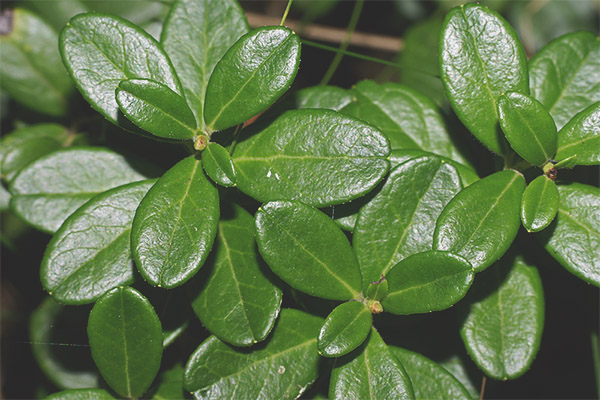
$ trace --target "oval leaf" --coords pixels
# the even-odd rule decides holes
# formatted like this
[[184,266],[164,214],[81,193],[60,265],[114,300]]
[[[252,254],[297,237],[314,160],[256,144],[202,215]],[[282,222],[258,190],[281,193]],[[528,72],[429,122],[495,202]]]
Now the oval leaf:
[[432,248],[433,234],[437,220],[443,209],[461,189],[460,179],[455,168],[434,155],[410,160],[393,169],[382,188],[373,199],[360,210],[353,239],[353,244],[361,269],[364,285],[377,281],[401,260],[409,256]]
[[265,339],[272,328],[279,313],[282,297],[281,290],[272,284],[260,267],[254,237],[254,218],[240,206],[231,204],[230,209],[224,210],[219,225],[214,251],[205,268],[210,268],[210,274],[192,303],[192,307],[204,326],[212,333],[224,341],[236,346],[248,346]]
[[405,86],[390,82],[381,84],[368,80],[360,82],[352,88],[352,92],[356,98],[358,115],[356,116],[378,128],[388,137],[392,149],[418,149],[442,155],[463,163],[467,162],[453,143],[447,130],[441,114],[432,100],[417,91]]
[[568,159],[570,157],[575,157],[575,163],[579,165],[600,165],[600,102],[597,102],[574,116],[560,131],[558,135],[558,150],[555,158],[560,161]]
[[573,116],[592,104],[600,100],[600,43],[595,34],[588,32],[574,32],[562,36],[554,40],[545,46],[530,60],[529,67],[531,94],[544,105],[553,117],[558,129],[562,128]]
[[241,123],[265,110],[279,98],[290,86],[294,79],[298,69],[300,58],[300,38],[288,28],[279,27],[261,27],[250,32],[242,37],[228,50],[215,67],[206,89],[205,120],[211,130],[222,130]]
[[441,76],[450,103],[459,118],[477,139],[495,153],[502,154],[506,152],[507,146],[498,131],[497,98],[508,90],[528,94],[528,84],[527,58],[516,33],[509,23],[497,13],[482,5],[470,3],[453,8],[447,15],[443,25],[440,41],[440,59]]
[[351,301],[342,304],[334,309],[328,316],[320,331],[317,346],[320,355],[327,357],[338,357],[347,354],[362,344],[367,337],[371,329],[372,323],[372,318],[371,313],[365,304],[357,301]]
[[519,212],[522,194],[525,188],[525,180],[521,174],[513,170],[505,170],[491,175],[477,182],[466,188],[453,198],[443,211],[438,220],[434,234],[433,249],[448,251],[461,256],[469,262],[477,272],[484,270],[503,255],[510,246],[518,231],[520,224]]
[[150,386],[159,369],[161,361],[163,348],[162,343],[162,330],[160,322],[152,306],[145,297],[133,288],[125,287],[119,287],[111,290],[98,300],[90,313],[87,330],[92,354],[94,360],[106,382],[119,394],[129,398],[141,396]]
[[570,272],[593,285],[600,286],[600,254],[598,250],[600,246],[600,221],[598,217],[600,210],[600,189],[592,186],[576,183],[558,185],[559,197],[558,213],[554,222],[551,226],[540,234],[540,238],[546,249],[554,258]]
[[134,78],[150,79],[166,86],[178,94],[182,94],[181,87],[171,64],[158,42],[143,30],[132,23],[118,17],[97,13],[87,13],[74,16],[60,33],[59,46],[65,66],[82,95],[92,106],[97,111],[110,121],[118,125],[121,121],[118,104],[115,97],[115,90],[121,81]]
[[351,91],[334,86],[319,86],[321,85],[305,88],[297,91],[289,96],[291,100],[285,99],[281,102],[289,105],[289,109],[302,109],[313,108],[328,109],[336,111],[340,111],[346,106],[352,102],[352,93]]
[[146,79],[131,79],[120,82],[116,90],[116,99],[120,109],[129,120],[139,127],[159,137],[174,139],[192,139],[196,133],[196,123],[195,118],[184,99],[165,85]]
[[524,227],[530,232],[537,232],[546,228],[554,219],[558,210],[559,198],[559,192],[554,182],[545,176],[539,176],[530,183],[525,190],[521,202],[521,219]]
[[216,183],[226,187],[231,187],[236,185],[236,174],[234,168],[234,166],[229,153],[226,149],[217,143],[211,142],[203,152],[202,155],[202,161],[204,169],[207,175]]
[[281,202],[267,202],[256,213],[257,244],[261,254],[276,275],[296,289],[314,296],[336,300],[349,300],[358,296],[361,289],[361,277],[359,267],[346,236],[328,216],[316,209],[299,202]]
[[87,400],[91,399],[100,400],[111,400],[116,399],[109,392],[103,389],[74,389],[70,390],[67,390],[49,395],[46,399],[49,400]]
[[471,395],[459,380],[450,373],[443,367],[433,361],[422,355],[405,349],[390,346],[391,352],[402,364],[411,380],[416,399],[446,399],[450,400],[459,399],[472,399]]
[[533,361],[539,347],[544,323],[544,297],[541,281],[537,269],[518,260],[509,259],[479,277],[468,299],[475,299],[470,303],[465,304],[467,314],[460,331],[467,350],[477,365],[490,377],[501,380],[517,378],[527,370]]
[[216,233],[219,216],[219,200],[217,188],[204,176],[200,161],[191,155],[174,166],[161,177],[144,198],[136,211],[131,234],[133,254],[139,272],[146,281],[153,285],[166,288],[171,288],[181,285],[194,275],[204,263],[211,249]]
[[92,199],[70,216],[52,238],[45,252],[40,271],[42,285],[57,301],[67,304],[83,304],[93,302],[108,290],[116,286],[133,283],[133,261],[131,257],[130,236],[131,226],[135,211],[154,181],[144,181],[118,187],[98,195]]
[[229,346],[213,336],[204,341],[192,355],[186,366],[184,378],[184,387],[198,399],[223,398],[253,399],[257,398],[274,399],[294,399],[299,397],[304,391],[318,376],[319,357],[316,346],[318,332],[324,320],[298,310],[284,309],[269,340],[264,347],[250,351],[241,351]]
[[318,207],[346,202],[363,195],[373,189],[387,172],[389,148],[386,138],[374,128],[359,121],[329,110],[316,110],[312,109],[287,112],[259,133],[244,140],[237,145],[233,155],[233,161],[236,169],[238,188],[243,192],[260,201],[279,200],[298,200]]
[[332,371],[329,392],[329,399],[415,399],[410,379],[399,361],[393,355],[376,330],[372,329],[366,342],[357,350],[337,360]]
[[516,92],[508,92],[499,97],[498,102],[499,121],[503,131],[512,148],[524,159],[533,165],[542,166],[553,158],[557,149],[557,131],[553,120],[542,104],[533,98]]
[[236,0],[178,0],[173,5],[162,30],[161,43],[173,64],[182,84],[185,97],[190,108],[195,114],[200,130],[204,130],[205,125],[204,110],[206,87],[215,66],[228,49],[244,34],[248,31],[248,26],[244,12]]
[[432,250],[413,255],[403,260],[391,269],[386,276],[389,289],[388,294],[382,303],[384,310],[396,314],[402,315],[443,310],[451,306],[464,297],[472,283],[474,275],[471,265],[463,258],[450,253]]
[[107,149],[95,148],[73,148],[54,152],[37,160],[20,171],[11,183],[10,190],[12,195],[11,206],[15,213],[30,224],[41,230],[51,233],[55,232],[72,213],[95,195],[114,187],[146,178],[131,166],[123,156]]
[[13,10],[7,9],[2,12],[3,25],[9,26],[10,32],[3,32],[0,36],[0,57],[2,61],[2,67],[0,73],[1,88],[15,100],[39,112],[55,116],[65,115],[68,110],[68,99],[73,87],[56,50],[57,40],[57,33],[39,17],[28,11],[17,8]]

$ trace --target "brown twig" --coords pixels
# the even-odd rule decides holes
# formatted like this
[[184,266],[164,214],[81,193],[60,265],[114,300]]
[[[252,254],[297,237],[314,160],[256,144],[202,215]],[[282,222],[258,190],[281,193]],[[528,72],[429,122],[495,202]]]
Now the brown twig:
[[479,400],[483,400],[485,391],[486,381],[486,376],[484,375],[482,379],[482,382],[481,387]]

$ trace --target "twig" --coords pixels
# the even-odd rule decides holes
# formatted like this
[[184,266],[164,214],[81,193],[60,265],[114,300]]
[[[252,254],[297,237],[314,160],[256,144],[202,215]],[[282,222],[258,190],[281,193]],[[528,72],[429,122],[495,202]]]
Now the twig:
[[482,381],[481,387],[479,400],[483,400],[485,391],[486,381],[486,377],[484,374]]

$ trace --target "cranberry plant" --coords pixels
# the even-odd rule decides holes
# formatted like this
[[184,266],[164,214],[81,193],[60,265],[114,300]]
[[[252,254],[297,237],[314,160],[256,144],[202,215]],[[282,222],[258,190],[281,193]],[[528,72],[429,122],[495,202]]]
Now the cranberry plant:
[[[17,8],[3,13],[1,88],[15,100],[48,115],[65,115],[74,86],[94,110],[120,130],[121,135],[138,134],[167,148],[182,147],[189,153],[163,172],[152,159],[135,159],[115,150],[98,146],[54,123],[26,126],[3,137],[0,154],[5,204],[27,224],[52,235],[41,262],[40,279],[49,297],[31,317],[31,338],[40,367],[62,391],[49,396],[54,399],[99,398],[298,398],[318,379],[327,382],[329,398],[473,398],[476,394],[460,374],[417,353],[395,345],[378,330],[379,313],[394,315],[391,320],[457,307],[462,315],[460,334],[466,351],[483,374],[498,381],[518,378],[529,369],[540,347],[545,318],[543,285],[536,264],[518,238],[533,236],[575,278],[600,287],[600,188],[560,177],[574,167],[600,165],[600,42],[592,32],[573,32],[553,40],[528,61],[517,33],[501,15],[480,4],[464,4],[447,12],[439,38],[439,73],[452,111],[482,146],[482,157],[497,159],[496,170],[481,172],[447,125],[435,102],[417,90],[393,82],[360,81],[350,89],[322,85],[302,89],[274,105],[290,88],[300,67],[302,39],[284,24],[250,29],[243,11],[235,0],[176,0],[166,17],[159,40],[131,21],[108,13],[86,12],[74,16],[58,34],[60,57],[50,49],[57,37],[51,26],[30,11]],[[71,372],[42,345],[64,306],[86,307],[90,352],[98,372]],[[164,363],[174,343],[196,317],[210,333],[191,354],[177,354],[177,363]],[[27,62],[31,50],[44,54]]]

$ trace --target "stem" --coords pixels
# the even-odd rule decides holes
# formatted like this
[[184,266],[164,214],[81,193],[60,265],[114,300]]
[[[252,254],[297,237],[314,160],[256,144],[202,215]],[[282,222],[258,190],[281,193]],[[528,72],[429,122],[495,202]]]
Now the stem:
[[232,155],[235,149],[239,135],[240,129],[241,131],[242,124],[238,124],[240,125],[237,125],[233,134],[232,143],[230,146],[229,151],[230,155]]
[[293,0],[288,0],[288,3],[283,15],[280,25],[281,26],[283,26],[290,10]]
[[599,338],[597,332],[592,332],[590,336],[591,336],[592,357],[593,357],[594,369],[596,384],[597,395],[600,397],[600,359]]
[[326,85],[330,80],[334,74],[342,59],[344,54],[343,53],[347,48],[349,44],[352,35],[355,29],[362,10],[364,4],[364,0],[357,0],[354,7],[353,11],[346,33],[345,37],[343,41],[336,52],[336,54],[320,83],[320,85]]
[[486,381],[486,376],[484,375],[482,379],[482,382],[480,391],[480,395],[479,400],[483,400],[485,391]]

